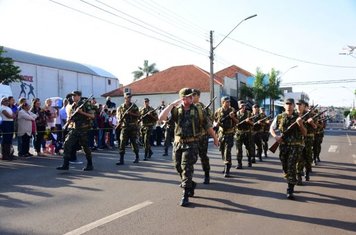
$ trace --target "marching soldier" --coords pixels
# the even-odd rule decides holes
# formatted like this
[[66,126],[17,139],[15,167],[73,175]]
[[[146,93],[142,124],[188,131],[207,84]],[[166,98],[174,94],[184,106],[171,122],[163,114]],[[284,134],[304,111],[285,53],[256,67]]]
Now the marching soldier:
[[[314,124],[313,119],[311,114],[309,114],[307,118],[306,116],[307,121],[304,124],[307,130],[307,134],[304,139],[305,147],[304,145],[303,151],[300,157],[297,162],[297,185],[302,185],[302,178],[304,166],[306,170],[305,175],[306,182],[310,180],[310,172],[312,171],[313,153],[314,133],[317,126]],[[300,116],[301,116],[307,112],[309,107],[307,102],[303,100],[298,100],[297,105],[297,111],[299,115]]]
[[[271,125],[270,129],[271,135],[275,138],[278,143],[280,143],[279,148],[280,151],[279,156],[285,176],[287,180],[288,185],[287,192],[287,198],[293,200],[294,198],[294,187],[297,182],[296,175],[296,164],[301,154],[304,147],[304,137],[307,133],[304,123],[303,119],[294,111],[295,104],[293,99],[289,98],[284,101],[284,112],[276,116]],[[293,125],[285,135],[280,135],[288,129],[291,125]]]
[[261,163],[262,161],[262,136],[261,138],[262,130],[262,125],[263,121],[260,120],[264,117],[260,113],[258,104],[254,104],[252,107],[252,114],[253,118],[251,118],[251,120],[253,123],[252,127],[252,131],[251,135],[252,137],[251,150],[253,155],[252,156],[252,163],[255,163],[256,149],[257,146],[257,156],[259,159]]
[[[199,155],[204,173],[204,184],[209,184],[210,182],[210,169],[209,158],[207,154],[208,148],[208,141],[209,137],[207,131],[202,128],[200,129],[202,130],[199,142]],[[200,103],[200,91],[197,89],[192,89],[193,93],[193,103],[206,113],[205,114],[211,123],[213,122],[212,113],[210,109],[205,106],[201,101]]]
[[162,128],[165,130],[164,133],[165,137],[164,142],[164,152],[163,156],[168,156],[168,149],[172,144],[172,140],[174,136],[174,123],[168,120],[167,120],[162,123],[164,123]]
[[176,170],[181,177],[181,186],[183,189],[183,196],[180,203],[181,206],[187,206],[189,202],[188,196],[194,196],[194,189],[196,184],[193,180],[194,164],[196,163],[199,150],[199,142],[202,126],[214,139],[214,144],[218,146],[218,140],[209,120],[199,106],[194,106],[192,97],[193,93],[191,88],[184,88],[179,91],[180,98],[169,105],[160,113],[159,118],[160,121],[166,120],[170,112],[171,116],[170,118],[175,124],[175,135],[173,149],[173,159]]
[[[315,133],[313,147],[313,156],[314,164],[317,165],[317,162],[320,162],[320,158],[321,146],[323,140],[324,134],[325,122],[321,119],[319,118],[316,122],[317,129],[316,127]],[[315,113],[318,113],[318,111],[316,108]]]
[[[262,124],[262,131],[261,136],[263,152],[264,152],[264,157],[268,158],[267,154],[268,148],[268,142],[270,134],[269,130],[270,128],[270,120],[267,118]],[[265,108],[263,107],[261,107],[260,110],[261,116],[262,118],[266,118],[267,117],[265,112]]]
[[254,156],[251,150],[251,144],[252,140],[251,133],[251,125],[253,124],[251,120],[250,121],[251,114],[250,112],[246,110],[246,106],[245,102],[241,100],[241,101],[238,102],[240,110],[236,112],[238,123],[236,127],[236,132],[235,136],[236,140],[237,158],[238,163],[236,167],[236,169],[242,169],[243,145],[245,145],[247,158],[248,158],[248,166],[252,168],[252,164],[251,157]]
[[127,143],[129,139],[134,153],[135,153],[135,159],[133,163],[139,163],[139,150],[137,142],[138,130],[138,126],[137,122],[140,115],[139,110],[136,104],[131,102],[132,95],[128,91],[124,95],[125,102],[117,108],[117,112],[118,126],[117,128],[121,128],[120,139],[120,145],[119,150],[120,160],[115,165],[123,165],[124,163],[125,148]]
[[231,150],[233,146],[234,140],[235,129],[234,128],[238,120],[236,119],[235,110],[234,108],[230,106],[230,99],[227,95],[221,98],[221,107],[215,112],[214,117],[215,121],[218,126],[218,137],[220,144],[219,150],[221,151],[222,160],[224,161],[224,177],[230,177],[230,169],[232,164],[231,155]]
[[142,122],[141,133],[143,141],[143,146],[145,151],[144,160],[145,161],[151,158],[152,154],[153,154],[150,143],[150,140],[153,128],[157,121],[158,120],[158,116],[155,110],[155,109],[148,105],[150,100],[146,97],[144,100],[144,107],[141,108],[139,112],[140,114],[140,121]]
[[[62,166],[58,167],[57,166],[57,170],[69,170],[69,161],[73,152],[76,151],[77,145],[79,143],[85,153],[87,161],[87,166],[82,170],[86,171],[93,171],[92,156],[91,151],[88,145],[88,132],[91,127],[91,121],[95,118],[94,111],[89,103],[81,100],[82,93],[79,91],[72,91],[72,98],[74,102],[71,107],[67,120],[70,124],[68,133],[65,139],[63,147],[64,150],[63,155],[63,162]],[[81,105],[82,107],[78,109]]]

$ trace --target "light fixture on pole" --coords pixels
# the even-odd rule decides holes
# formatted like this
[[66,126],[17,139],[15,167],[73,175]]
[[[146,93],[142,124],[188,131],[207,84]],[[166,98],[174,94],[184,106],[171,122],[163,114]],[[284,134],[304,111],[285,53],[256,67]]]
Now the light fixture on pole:
[[[210,99],[213,100],[214,96],[214,51],[230,34],[243,22],[257,16],[257,14],[254,14],[240,21],[224,38],[214,47],[213,44],[213,31],[210,31],[210,57],[209,55],[210,63]],[[214,114],[215,111],[215,105],[213,101],[212,106],[212,110]]]

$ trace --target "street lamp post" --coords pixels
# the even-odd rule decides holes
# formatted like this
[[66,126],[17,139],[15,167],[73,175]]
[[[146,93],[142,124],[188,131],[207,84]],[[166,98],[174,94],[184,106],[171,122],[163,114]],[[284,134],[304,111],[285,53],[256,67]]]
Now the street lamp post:
[[[213,31],[210,31],[210,57],[209,55],[210,63],[210,99],[213,100],[214,96],[214,51],[230,34],[243,22],[257,16],[257,14],[254,14],[240,21],[224,38],[214,47],[213,44]],[[213,101],[212,106],[212,110],[214,114],[215,111],[215,105]]]

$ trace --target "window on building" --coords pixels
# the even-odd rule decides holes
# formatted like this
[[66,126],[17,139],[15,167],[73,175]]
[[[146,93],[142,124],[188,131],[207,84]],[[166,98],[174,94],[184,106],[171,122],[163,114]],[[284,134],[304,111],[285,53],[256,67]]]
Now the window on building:
[[111,85],[111,81],[112,80],[108,79],[108,85]]

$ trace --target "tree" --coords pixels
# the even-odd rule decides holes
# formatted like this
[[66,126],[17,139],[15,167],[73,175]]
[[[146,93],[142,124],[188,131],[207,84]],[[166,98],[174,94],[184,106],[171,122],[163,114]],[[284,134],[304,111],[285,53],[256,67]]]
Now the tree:
[[263,84],[263,82],[265,75],[260,69],[261,68],[257,68],[256,73],[256,74],[253,86],[253,92],[255,101],[259,104],[267,98],[268,94],[267,86]]
[[246,86],[247,85],[242,85],[240,88],[240,95],[239,100],[247,100],[249,98],[253,98],[254,96],[253,88]]
[[271,71],[269,74],[269,82],[267,90],[268,90],[268,96],[269,96],[271,101],[270,104],[270,114],[274,114],[274,100],[279,99],[281,95],[283,95],[282,90],[281,92],[280,85],[281,81],[279,77],[278,76],[279,72],[277,72],[273,67]]
[[6,52],[2,46],[0,46],[0,83],[5,84],[9,84],[13,82],[16,82],[21,80],[21,76],[20,75],[21,71],[19,67],[14,65],[14,60],[13,62],[12,58],[6,57],[1,56]]
[[154,63],[153,62],[150,66],[148,63],[148,60],[144,60],[144,64],[143,67],[138,67],[139,70],[132,72],[134,75],[134,81],[138,80],[139,79],[143,76],[148,77],[148,76],[158,72],[160,71],[154,67],[157,65]]

